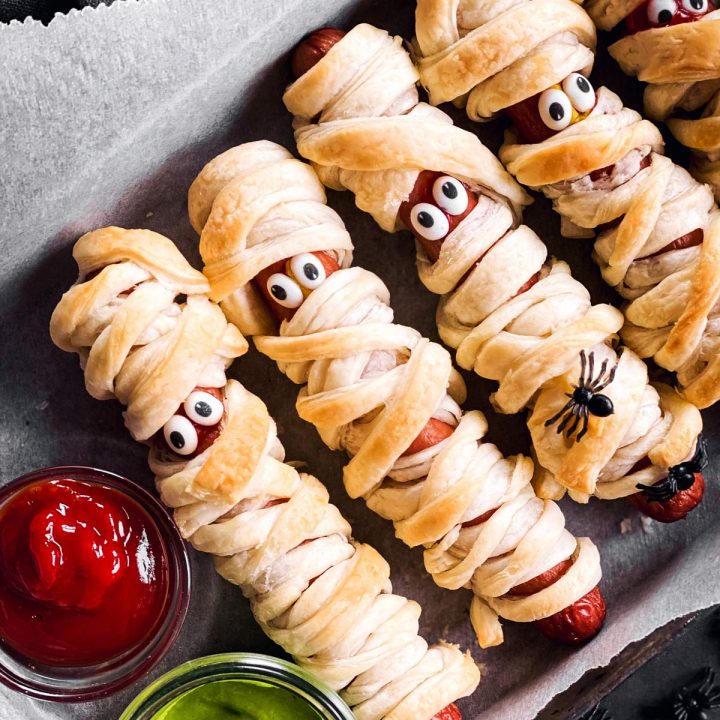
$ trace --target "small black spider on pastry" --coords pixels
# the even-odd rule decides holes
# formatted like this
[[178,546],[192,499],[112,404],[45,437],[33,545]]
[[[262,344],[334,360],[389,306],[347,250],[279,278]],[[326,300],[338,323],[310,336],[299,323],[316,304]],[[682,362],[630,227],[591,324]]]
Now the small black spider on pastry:
[[701,435],[698,438],[695,454],[690,460],[674,466],[669,469],[668,477],[663,481],[650,486],[642,484],[635,486],[640,490],[652,501],[665,502],[676,496],[678,492],[688,490],[695,483],[695,475],[701,472],[707,466],[708,462],[705,437]]
[[[612,400],[600,392],[613,382],[618,365],[622,348],[618,355],[618,361],[608,373],[608,359],[603,360],[598,374],[594,377],[595,363],[595,357],[594,352],[581,350],[580,355],[581,370],[579,380],[572,393],[565,393],[570,398],[560,411],[546,421],[544,426],[549,427],[560,421],[557,430],[558,435],[564,432],[567,439],[571,439],[575,434],[575,442],[580,442],[587,432],[589,423],[589,416],[608,417],[614,413],[614,408]],[[577,432],[581,424],[583,428]]]

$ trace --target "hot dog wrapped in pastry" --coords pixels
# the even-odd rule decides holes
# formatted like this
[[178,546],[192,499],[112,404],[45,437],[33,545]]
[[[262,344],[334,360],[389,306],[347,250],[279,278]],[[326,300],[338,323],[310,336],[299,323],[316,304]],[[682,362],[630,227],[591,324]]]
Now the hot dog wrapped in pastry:
[[716,0],[622,0],[618,2],[607,0],[590,0],[583,5],[600,30],[619,29],[621,37],[609,47],[609,51],[625,73],[635,76],[647,85],[644,91],[645,114],[651,119],[666,122],[677,139],[695,152],[691,171],[697,179],[710,185],[714,191],[716,199],[720,200],[720,15]]
[[[582,8],[570,0],[525,1],[506,9],[501,3],[482,13],[483,3],[472,1],[454,16],[453,0],[419,0],[416,15],[418,66],[422,83],[428,88],[432,102],[468,99],[467,110],[471,119],[486,120],[503,110],[513,123],[500,157],[518,181],[545,193],[563,218],[562,231],[568,237],[595,237],[595,257],[604,277],[626,300],[623,340],[642,357],[651,357],[661,366],[675,373],[683,397],[703,409],[720,399],[720,226],[711,190],[662,155],[663,141],[657,127],[628,108],[607,88],[594,89],[588,77],[592,64],[595,40],[592,23]],[[707,21],[672,26],[671,31],[716,24],[708,14]],[[489,56],[486,41],[513,50]],[[656,9],[675,0],[651,0]],[[516,21],[517,12],[525,13],[521,29]],[[544,7],[554,21],[545,20]],[[665,72],[666,62],[657,64]]]
[[[418,100],[415,84],[418,75],[399,40],[372,26],[362,24],[346,34],[325,29],[311,35],[296,49],[294,68],[306,70],[287,90],[283,100],[294,115],[299,152],[312,161],[324,183],[333,189],[351,189],[359,207],[369,212],[386,231],[409,229],[416,238],[418,271],[427,288],[442,296],[437,315],[440,335],[457,353],[458,364],[500,384],[493,401],[502,412],[517,412],[527,405],[532,408],[529,424],[539,465],[537,487],[542,496],[559,497],[566,487],[578,501],[593,493],[602,498],[634,496],[646,512],[659,519],[681,519],[702,497],[702,480],[673,482],[674,467],[695,458],[701,424],[699,413],[668,388],[648,385],[646,367],[632,351],[620,352],[613,341],[623,322],[620,312],[608,305],[592,305],[587,289],[573,278],[567,265],[550,258],[542,240],[518,219],[527,198],[475,136],[453,125],[447,114]],[[586,63],[593,55],[576,44],[567,51]],[[534,3],[550,22],[558,19],[541,3]],[[662,513],[651,485],[662,485]],[[584,17],[588,35],[593,36],[593,26],[580,10],[576,24]]]
[[218,573],[241,588],[264,632],[328,685],[340,691],[358,719],[407,718],[461,717],[453,701],[474,691],[480,678],[476,664],[456,647],[443,643],[430,647],[418,634],[419,604],[392,593],[387,563],[372,547],[352,541],[349,527],[319,481],[283,462],[284,451],[265,405],[236,381],[225,378],[225,368],[248,348],[244,338],[207,297],[209,288],[204,275],[192,269],[169,239],[149,231],[106,228],[82,236],[73,249],[80,277],[59,303],[51,319],[51,337],[61,349],[79,354],[89,393],[100,399],[116,398],[126,405],[125,422],[134,438],[150,445],[149,461],[163,502],[173,509],[177,526],[195,548],[213,555]]
[[190,221],[201,234],[201,251],[213,299],[219,301],[229,320],[250,331],[257,323],[256,305],[262,303],[276,320],[271,333],[255,337],[257,348],[277,362],[284,374],[303,386],[296,405],[301,417],[314,424],[328,447],[345,450],[352,458],[343,472],[346,489],[353,498],[363,497],[371,509],[394,523],[397,536],[411,547],[425,546],[425,566],[440,586],[452,589],[470,587],[474,593],[471,616],[480,644],[486,647],[503,642],[498,617],[520,622],[535,621],[548,636],[569,643],[584,642],[601,628],[605,607],[599,591],[600,568],[598,551],[588,538],[575,539],[564,527],[564,516],[554,501],[538,499],[532,488],[533,462],[524,456],[504,457],[494,445],[482,441],[488,423],[480,411],[463,412],[459,405],[465,398],[465,388],[446,351],[408,327],[394,324],[387,289],[377,276],[359,267],[350,267],[352,244],[341,220],[325,203],[324,189],[310,166],[293,158],[283,147],[264,141],[234,147],[211,161],[194,181],[189,194]]

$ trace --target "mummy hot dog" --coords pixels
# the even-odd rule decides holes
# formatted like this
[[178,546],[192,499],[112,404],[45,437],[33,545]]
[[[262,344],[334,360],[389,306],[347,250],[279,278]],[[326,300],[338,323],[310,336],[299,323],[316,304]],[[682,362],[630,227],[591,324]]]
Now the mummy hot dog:
[[[675,373],[684,397],[703,409],[720,399],[720,341],[717,304],[720,297],[720,226],[711,191],[693,180],[688,173],[661,156],[662,138],[656,127],[625,107],[617,96],[605,88],[595,91],[587,77],[592,64],[595,39],[591,19],[572,0],[544,0],[531,6],[524,1],[507,10],[499,5],[487,15],[472,12],[473,3],[466,3],[456,19],[450,11],[452,0],[419,0],[416,18],[420,76],[435,103],[468,95],[468,115],[480,121],[505,110],[515,125],[500,153],[504,163],[520,182],[545,192],[563,218],[562,231],[568,237],[595,237],[595,255],[604,277],[626,299],[624,341],[642,357],[653,357],[658,364]],[[677,24],[682,18],[660,8],[668,0],[655,0],[646,10],[660,22],[674,22],[671,31],[711,25],[705,22]],[[484,43],[513,49],[512,53],[500,53],[489,60]],[[521,30],[515,20],[521,11],[527,16]]]
[[498,617],[521,622],[536,621],[544,633],[563,642],[580,643],[599,631],[606,611],[599,590],[600,568],[597,550],[587,538],[576,539],[564,529],[564,517],[554,501],[541,501],[532,490],[533,463],[523,456],[504,458],[495,446],[481,441],[488,424],[479,411],[463,413],[459,406],[466,390],[446,351],[409,328],[393,324],[387,289],[376,275],[350,265],[352,245],[340,218],[326,204],[322,186],[310,166],[294,159],[285,149],[267,141],[235,147],[212,160],[194,181],[189,194],[190,221],[201,236],[201,251],[213,298],[219,301],[228,318],[244,330],[256,327],[261,305],[281,323],[255,339],[260,351],[270,356],[291,379],[304,386],[296,403],[300,416],[314,424],[329,447],[346,450],[352,457],[343,475],[350,496],[363,497],[371,508],[394,523],[397,535],[409,546],[425,546],[425,565],[439,585],[453,589],[468,586],[475,592],[470,615],[482,647],[503,642]]
[[[406,718],[461,718],[453,701],[474,692],[480,677],[475,663],[455,646],[442,644],[431,647],[418,635],[419,605],[391,592],[388,564],[373,548],[352,541],[349,525],[329,501],[327,491],[316,479],[283,462],[284,451],[265,405],[224,373],[232,361],[247,350],[246,341],[207,297],[208,284],[202,274],[192,269],[169,240],[149,231],[106,228],[84,235],[73,248],[80,274],[77,283],[63,296],[51,319],[51,337],[60,348],[80,355],[88,391],[99,400],[115,397],[127,406],[124,420],[134,439],[150,444],[149,462],[163,501],[171,508],[181,533],[199,550],[213,554],[218,573],[241,588],[263,630],[301,664],[343,694],[357,719]],[[175,300],[181,293],[188,297],[183,305]]]
[[[312,161],[324,183],[332,188],[353,190],[358,206],[370,213],[389,232],[406,226],[417,237],[419,274],[427,288],[443,296],[436,316],[442,338],[456,349],[459,364],[500,383],[494,402],[503,412],[516,412],[533,403],[529,424],[541,472],[538,488],[543,496],[559,497],[564,486],[581,501],[589,492],[608,499],[645,493],[637,499],[645,511],[659,519],[681,519],[700,499],[702,482],[687,488],[688,474],[670,506],[662,510],[641,487],[664,482],[677,471],[671,469],[693,458],[701,423],[698,412],[668,388],[648,386],[646,368],[631,351],[620,356],[610,343],[623,322],[619,312],[608,306],[592,306],[587,290],[572,278],[566,265],[547,258],[547,248],[529,228],[517,224],[525,198],[478,139],[454,126],[443,112],[417,101],[415,71],[404,49],[385,32],[363,24],[346,35],[321,30],[321,42],[313,34],[296,50],[294,67],[310,67],[285,93],[285,103],[294,115],[299,152]],[[579,117],[590,112],[591,103],[581,96],[587,88],[565,86],[577,103],[571,110]],[[581,60],[593,57],[585,47],[570,49]],[[533,3],[547,14],[547,4]],[[591,32],[593,24],[579,12]]]
[[610,46],[609,51],[627,74],[636,76],[647,85],[644,92],[645,113],[652,119],[666,121],[678,140],[696,152],[691,171],[698,180],[708,183],[713,189],[716,199],[720,199],[720,65],[720,13],[714,0],[623,0],[617,3],[606,0],[590,0],[584,6],[599,29],[608,30],[620,25],[624,36]]

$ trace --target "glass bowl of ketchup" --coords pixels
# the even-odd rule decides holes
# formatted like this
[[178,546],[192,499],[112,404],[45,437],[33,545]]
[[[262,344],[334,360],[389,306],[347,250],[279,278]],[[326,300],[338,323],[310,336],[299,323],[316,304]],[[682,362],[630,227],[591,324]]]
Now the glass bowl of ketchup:
[[296,720],[354,720],[354,715],[339,695],[322,683],[317,677],[294,664],[271,656],[252,653],[227,653],[202,657],[182,664],[161,677],[139,694],[118,720],[218,720],[276,720],[281,717]]
[[160,660],[177,636],[186,615],[190,592],[190,570],[187,549],[170,515],[154,497],[126,478],[101,470],[84,467],[54,467],[33,471],[0,488],[0,682],[31,696],[53,701],[82,701],[106,696],[132,683]]

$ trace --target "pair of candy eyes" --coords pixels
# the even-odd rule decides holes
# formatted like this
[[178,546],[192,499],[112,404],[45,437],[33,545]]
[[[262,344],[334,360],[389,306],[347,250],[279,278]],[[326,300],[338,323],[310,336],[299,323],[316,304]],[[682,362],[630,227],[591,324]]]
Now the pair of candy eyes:
[[221,421],[224,414],[224,405],[219,399],[209,393],[201,391],[193,391],[183,403],[183,408],[187,416],[175,415],[164,425],[163,434],[167,445],[176,453],[183,456],[192,455],[198,447],[198,434],[193,422],[199,425],[208,427],[216,425]]
[[425,202],[417,203],[412,209],[410,216],[413,231],[427,240],[432,241],[440,240],[448,234],[450,227],[447,215],[456,216],[462,215],[466,211],[469,204],[469,198],[465,186],[458,180],[449,176],[441,176],[434,181],[432,189],[432,195],[436,205]]
[[292,258],[289,262],[290,270],[294,278],[282,273],[275,273],[268,278],[266,284],[267,290],[276,302],[284,308],[295,309],[301,305],[305,297],[302,288],[311,291],[320,286],[325,280],[327,276],[325,269],[321,261],[314,255],[310,253],[303,253]]
[[647,7],[647,17],[650,24],[657,26],[665,25],[671,22],[673,18],[680,9],[691,14],[702,14],[708,11],[709,7],[709,0],[682,0],[679,4],[674,0],[650,0]]
[[592,85],[587,78],[578,73],[572,73],[561,84],[562,89],[551,88],[541,93],[538,102],[538,109],[542,122],[550,129],[556,131],[563,130],[572,123],[573,109],[579,113],[587,113],[595,106],[596,94]]

